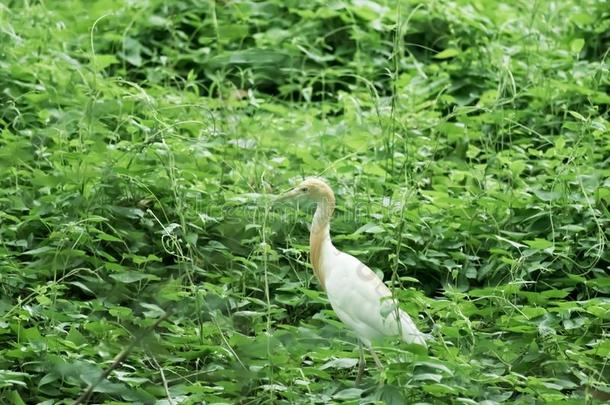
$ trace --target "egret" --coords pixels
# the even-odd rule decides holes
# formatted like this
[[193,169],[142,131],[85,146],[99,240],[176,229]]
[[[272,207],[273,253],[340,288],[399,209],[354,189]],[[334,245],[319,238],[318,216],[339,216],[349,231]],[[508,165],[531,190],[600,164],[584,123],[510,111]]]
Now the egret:
[[372,348],[372,341],[385,336],[399,336],[405,342],[426,346],[425,335],[420,332],[408,314],[399,309],[397,301],[393,298],[390,290],[372,270],[356,258],[335,248],[330,237],[330,221],[335,208],[335,196],[330,186],[321,178],[307,178],[293,189],[279,196],[277,200],[304,198],[311,200],[317,204],[310,231],[310,260],[315,275],[326,294],[332,307],[339,319],[356,333],[360,341],[360,357],[358,374],[356,382],[360,380],[364,367],[364,358],[363,343],[369,350],[377,366],[382,369],[382,364]]

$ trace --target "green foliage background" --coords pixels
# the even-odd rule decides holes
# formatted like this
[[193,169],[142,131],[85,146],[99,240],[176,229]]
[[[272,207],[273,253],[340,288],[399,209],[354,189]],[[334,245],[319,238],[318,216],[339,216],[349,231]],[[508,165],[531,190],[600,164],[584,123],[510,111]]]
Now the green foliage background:
[[[299,0],[232,1],[4,0],[0,3],[0,394],[1,403],[70,403],[93,384],[93,403],[398,403],[468,404],[601,403],[609,397],[610,253],[610,172],[609,75],[610,9],[604,0],[529,1]],[[354,385],[358,343],[334,316],[307,263],[307,227],[312,207],[271,206],[270,197],[307,175],[323,175],[334,186],[339,202],[332,230],[336,246],[360,258],[392,285],[404,308],[432,338],[429,351],[394,342],[380,342],[378,350],[386,368],[378,371],[371,362],[362,385]],[[132,349],[117,368],[110,365],[125,347]]]

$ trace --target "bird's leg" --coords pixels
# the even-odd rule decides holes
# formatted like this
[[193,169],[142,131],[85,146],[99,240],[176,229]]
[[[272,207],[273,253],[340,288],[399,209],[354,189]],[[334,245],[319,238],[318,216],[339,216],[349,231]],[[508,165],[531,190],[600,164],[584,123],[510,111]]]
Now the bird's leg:
[[365,366],[364,349],[362,344],[363,343],[359,341],[359,357],[358,372],[355,383],[357,385],[361,384],[360,383],[360,381],[364,371]]
[[383,371],[384,367],[377,355],[373,349],[372,346],[369,346],[369,349],[372,356],[378,368],[382,371]]

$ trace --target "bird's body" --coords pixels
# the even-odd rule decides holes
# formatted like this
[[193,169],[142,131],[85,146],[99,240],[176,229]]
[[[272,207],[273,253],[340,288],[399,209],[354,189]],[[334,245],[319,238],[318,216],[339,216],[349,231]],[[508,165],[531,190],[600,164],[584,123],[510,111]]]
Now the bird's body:
[[[326,292],[332,307],[341,321],[353,329],[366,346],[370,346],[372,341],[387,336],[401,335],[403,341],[425,345],[424,337],[407,314],[403,311],[396,307],[396,301],[391,299],[391,292],[375,273],[354,257],[339,251],[337,263],[329,269]],[[400,320],[400,325],[397,321],[397,315]]]
[[313,178],[305,180],[293,190],[286,194],[284,198],[289,197],[307,196],[315,201],[317,205],[310,231],[310,257],[314,272],[325,291],[332,306],[340,320],[353,329],[364,344],[370,348],[373,340],[386,336],[400,336],[404,342],[425,345],[424,334],[420,332],[408,315],[397,307],[398,303],[392,297],[391,291],[373,271],[356,258],[335,248],[330,237],[330,221],[335,205],[335,198],[331,189],[323,180]]

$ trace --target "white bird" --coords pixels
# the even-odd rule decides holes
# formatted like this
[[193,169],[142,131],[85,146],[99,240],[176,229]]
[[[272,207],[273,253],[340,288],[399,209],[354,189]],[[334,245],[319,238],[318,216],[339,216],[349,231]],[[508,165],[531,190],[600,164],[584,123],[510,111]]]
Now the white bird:
[[[279,196],[278,200],[303,197],[313,200],[317,205],[310,231],[310,259],[315,275],[326,292],[331,305],[339,319],[355,331],[361,341],[370,351],[378,367],[382,366],[371,345],[372,341],[385,336],[400,336],[404,342],[426,346],[425,335],[420,332],[408,314],[398,308],[398,304],[390,290],[375,273],[358,259],[335,248],[330,239],[330,221],[335,208],[335,197],[333,191],[326,182],[318,178],[308,178],[291,190]],[[359,381],[364,367],[363,349],[360,344],[360,361],[357,382]]]

